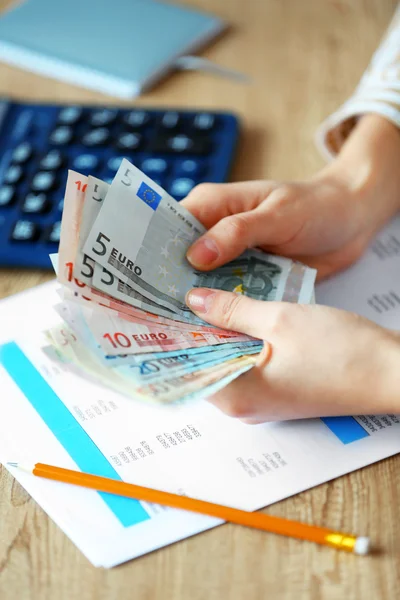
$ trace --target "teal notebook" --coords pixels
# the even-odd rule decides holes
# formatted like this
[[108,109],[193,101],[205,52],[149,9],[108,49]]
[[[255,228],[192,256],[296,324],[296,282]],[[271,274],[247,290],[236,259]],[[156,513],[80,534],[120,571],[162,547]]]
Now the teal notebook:
[[171,70],[175,68],[180,57],[198,50],[224,29],[224,23],[214,16],[173,4],[148,0],[26,0],[0,16],[0,60],[48,76],[124,98],[136,96]]

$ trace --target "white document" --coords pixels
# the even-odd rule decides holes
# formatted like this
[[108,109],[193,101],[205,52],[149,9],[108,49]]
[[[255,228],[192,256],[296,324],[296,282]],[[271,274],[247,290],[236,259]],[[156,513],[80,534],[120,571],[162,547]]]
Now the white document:
[[384,327],[394,330],[400,330],[400,213],[380,233],[362,258],[348,270],[318,285],[316,297],[318,303],[326,304],[357,313],[375,322]]
[[[178,406],[151,406],[125,398],[52,363],[40,349],[46,342],[41,332],[60,320],[51,307],[59,301],[55,284],[50,283],[0,302],[0,461],[42,462],[98,474],[249,510],[255,510],[400,451],[400,418],[394,415],[341,417],[274,423],[251,426],[225,416],[205,400]],[[110,567],[220,524],[217,519],[162,507],[38,478],[13,469],[12,473],[95,566]],[[400,329],[400,247],[400,218],[396,218],[381,234],[367,255],[353,269],[317,287],[317,300],[356,311],[392,329]]]

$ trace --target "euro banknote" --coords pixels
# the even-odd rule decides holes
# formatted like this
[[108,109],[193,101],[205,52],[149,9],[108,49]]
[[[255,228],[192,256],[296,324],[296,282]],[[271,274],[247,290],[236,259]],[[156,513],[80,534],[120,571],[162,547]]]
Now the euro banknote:
[[221,333],[210,333],[163,327],[158,325],[131,322],[111,316],[100,309],[94,310],[89,307],[82,307],[83,316],[97,343],[101,345],[105,353],[109,355],[130,354],[142,354],[148,352],[167,350],[184,350],[195,347],[209,346],[250,341],[255,339],[243,334]]
[[206,231],[200,222],[153,181],[124,158],[111,185],[97,178],[69,171],[66,186],[59,255],[52,258],[61,287],[58,293],[61,300],[55,307],[61,323],[47,332],[48,346],[45,351],[66,368],[135,400],[165,403],[193,400],[216,392],[253,367],[264,341],[235,332],[211,326],[192,313],[185,303],[185,294],[193,287],[208,287],[231,291],[264,301],[312,302],[316,272],[296,261],[250,249],[226,265],[207,273],[196,271],[186,260],[187,249]]
[[228,376],[239,370],[242,372],[254,364],[256,358],[249,354],[225,358],[221,363],[207,364],[200,370],[170,374],[161,381],[156,381],[148,383],[137,378],[137,374],[119,369],[109,369],[100,364],[96,358],[68,327],[63,324],[47,331],[46,336],[56,350],[58,359],[66,366],[74,372],[78,371],[90,380],[108,387],[133,399],[143,401],[174,402],[179,401],[185,396],[191,394]]
[[[287,282],[293,282],[293,260],[266,254],[255,250],[246,251],[241,257],[210,273],[202,273],[195,271],[185,257],[190,246],[206,229],[183,207],[129,162],[124,159],[104,199],[100,210],[84,246],[84,252],[114,276],[156,304],[167,308],[181,317],[192,318],[185,302],[186,293],[193,287],[211,287],[242,293],[260,300],[283,300]],[[316,272],[302,265],[296,269],[296,286],[291,286],[292,292],[289,297],[296,301],[302,296],[305,303],[311,300]],[[104,292],[106,287],[97,281],[96,286]]]

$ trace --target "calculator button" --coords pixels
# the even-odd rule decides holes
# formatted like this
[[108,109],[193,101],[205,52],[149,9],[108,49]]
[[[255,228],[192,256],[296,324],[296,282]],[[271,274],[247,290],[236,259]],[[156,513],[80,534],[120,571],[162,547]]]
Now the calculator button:
[[16,195],[15,194],[15,189],[13,186],[9,185],[5,185],[1,187],[0,188],[0,208],[12,205],[14,203]]
[[58,123],[64,125],[73,125],[77,123],[80,119],[83,113],[83,109],[78,106],[69,106],[64,108],[59,112],[58,119]]
[[99,165],[99,160],[97,156],[92,154],[81,154],[74,158],[73,163],[73,168],[79,171],[93,171],[97,169]]
[[158,136],[150,142],[150,150],[156,152],[179,154],[184,154],[184,153],[201,155],[206,154],[210,151],[210,144],[208,139],[196,137],[190,137],[183,134],[179,134],[174,136]]
[[168,168],[168,164],[167,161],[161,158],[148,158],[143,161],[141,166],[141,170],[147,174],[151,175],[156,174],[165,174]]
[[214,115],[207,113],[200,113],[194,117],[193,122],[193,127],[200,131],[211,131],[215,126],[216,120]]
[[199,162],[193,159],[187,159],[181,161],[176,165],[176,169],[179,174],[186,176],[196,176],[201,173],[203,169],[203,165]]
[[184,152],[189,151],[193,145],[193,140],[185,135],[178,135],[167,139],[166,143],[169,148],[174,151],[179,152]]
[[16,147],[13,152],[11,158],[12,162],[22,164],[28,161],[31,157],[33,153],[32,145],[27,142],[23,142]]
[[46,236],[46,241],[51,242],[49,243],[59,244],[60,240],[61,230],[61,221],[56,221],[52,226],[48,232]]
[[12,231],[11,236],[12,241],[24,242],[28,242],[35,241],[39,237],[40,231],[38,225],[30,221],[20,220],[15,225]]
[[138,149],[141,144],[142,140],[142,136],[140,134],[131,132],[121,132],[116,138],[116,145],[119,149],[131,151]]
[[39,172],[35,174],[33,178],[31,183],[31,187],[32,191],[37,192],[47,192],[55,187],[56,181],[56,177],[53,172],[49,172],[43,171],[44,172]]
[[171,184],[169,188],[170,193],[172,196],[183,197],[187,196],[190,191],[192,190],[195,185],[195,181],[189,178],[179,178],[174,180]]
[[49,139],[49,143],[56,145],[65,145],[69,144],[72,140],[73,136],[73,132],[70,126],[59,126],[50,134]]
[[4,177],[4,182],[7,184],[17,184],[22,178],[23,172],[22,168],[18,165],[11,165],[6,171]]
[[104,145],[109,141],[110,133],[108,129],[104,127],[100,128],[94,129],[90,131],[83,135],[82,140],[81,140],[84,145],[93,147],[98,146]]
[[117,116],[117,110],[103,109],[101,110],[96,110],[91,113],[89,120],[90,124],[94,127],[101,127],[109,125],[114,122]]
[[124,158],[123,156],[113,156],[108,160],[107,164],[107,168],[111,171],[116,172],[119,168]]
[[39,194],[28,194],[25,199],[22,205],[21,209],[23,213],[38,214],[42,214],[49,211],[51,207],[49,200],[47,195],[43,193]]
[[51,150],[39,161],[39,168],[43,170],[55,170],[59,169],[63,165],[64,161],[63,155],[57,150]]
[[164,129],[171,130],[177,128],[180,122],[180,117],[179,113],[174,111],[170,111],[165,113],[164,114],[161,118],[160,122],[160,126]]
[[123,122],[130,127],[136,129],[141,128],[148,124],[150,120],[150,116],[147,112],[139,110],[131,111],[125,114],[123,118]]

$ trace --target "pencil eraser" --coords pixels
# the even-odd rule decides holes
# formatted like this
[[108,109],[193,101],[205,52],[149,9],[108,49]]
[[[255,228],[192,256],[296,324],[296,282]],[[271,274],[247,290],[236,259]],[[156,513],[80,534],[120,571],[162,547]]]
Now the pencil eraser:
[[370,547],[370,539],[367,537],[357,537],[356,540],[354,547],[354,553],[360,555],[365,555],[369,553]]

